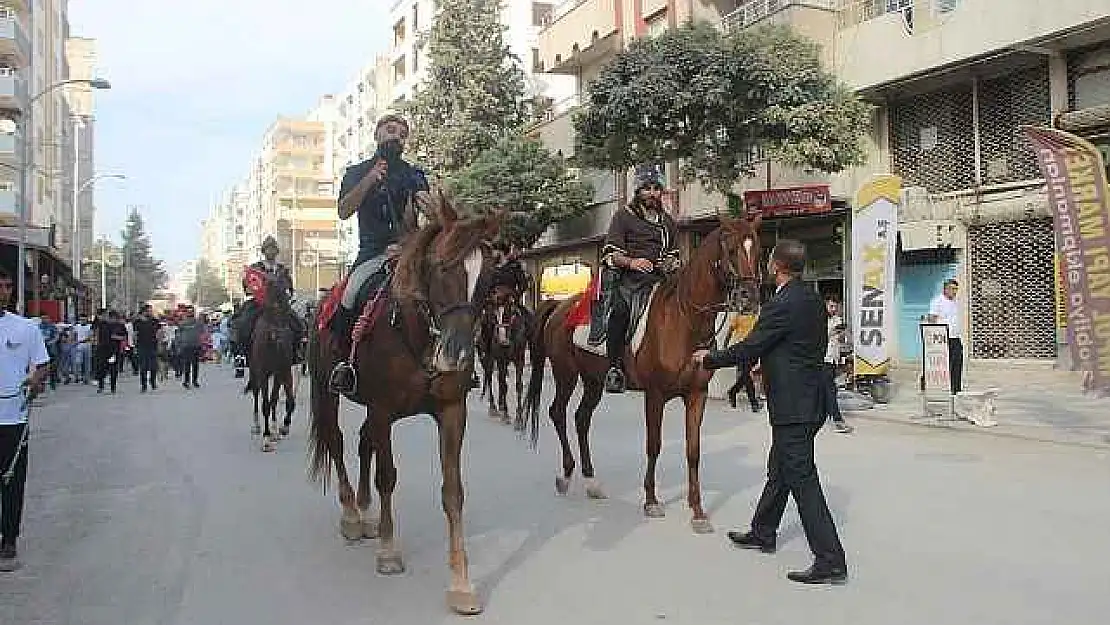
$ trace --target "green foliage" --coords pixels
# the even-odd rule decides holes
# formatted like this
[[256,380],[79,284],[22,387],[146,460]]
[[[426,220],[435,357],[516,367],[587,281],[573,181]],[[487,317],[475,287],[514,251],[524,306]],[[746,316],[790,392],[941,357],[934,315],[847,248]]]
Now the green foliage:
[[156,291],[165,287],[168,277],[161,261],[153,256],[149,236],[146,232],[143,218],[137,207],[132,206],[121,234],[122,242],[121,251],[124,261],[122,269],[122,284],[118,285],[124,294],[122,301],[124,308],[138,310],[136,305],[150,300]]
[[750,175],[760,153],[778,162],[811,170],[833,173],[864,162],[866,157],[860,139],[870,131],[872,108],[820,67],[820,47],[782,26],[767,26],[726,33],[704,22],[670,30],[656,38],[636,40],[588,86],[583,107],[574,118],[577,140],[576,154],[584,165],[610,169],[623,169],[647,162],[679,162],[682,181],[698,180],[707,188],[726,193],[738,178]]
[[187,296],[197,307],[217,307],[231,300],[223,281],[216,270],[205,259],[197,262],[196,280],[187,287]]
[[524,74],[503,39],[505,28],[499,19],[501,0],[442,0],[427,41],[429,57],[428,79],[404,109],[412,122],[412,147],[420,162],[439,174],[449,174],[460,170],[471,163],[485,150],[495,145],[503,138],[519,131],[526,120],[526,107],[524,101]]
[[461,205],[479,214],[508,209],[511,213],[501,237],[526,247],[531,246],[549,225],[579,216],[589,208],[593,197],[593,190],[590,184],[578,180],[568,169],[564,158],[552,154],[537,141],[521,137],[515,137],[502,140],[479,156],[473,163],[448,179],[448,185]]

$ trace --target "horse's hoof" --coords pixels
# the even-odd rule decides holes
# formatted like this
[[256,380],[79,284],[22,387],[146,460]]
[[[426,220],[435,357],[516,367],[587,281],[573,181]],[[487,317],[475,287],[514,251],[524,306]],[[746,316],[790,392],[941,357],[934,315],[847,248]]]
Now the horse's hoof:
[[366,539],[375,539],[379,537],[379,520],[367,518],[361,522],[362,526],[362,537]]
[[646,503],[644,506],[644,513],[647,518],[665,518],[665,511],[663,505],[659,503]]
[[451,610],[460,615],[469,616],[480,614],[483,610],[483,606],[475,593],[471,591],[455,590],[448,590],[446,593],[446,601],[447,605]]
[[591,478],[586,481],[586,494],[588,498],[596,500],[603,500],[608,498],[602,489],[600,483],[595,479]]
[[258,425],[254,425],[251,429],[251,435],[253,436],[257,436],[261,434],[261,427]]
[[713,526],[708,518],[693,518],[691,521],[691,528],[695,534],[709,534],[715,531]]
[[340,523],[341,536],[350,541],[357,541],[362,539],[364,535],[364,527],[363,522],[359,519],[349,519],[343,518]]
[[401,555],[397,553],[379,553],[377,556],[376,569],[379,574],[384,575],[398,575],[404,573],[405,569],[403,563]]
[[270,438],[265,438],[261,446],[261,452],[275,452],[275,447],[274,443]]
[[555,485],[556,491],[558,495],[566,495],[569,489],[570,483],[569,479],[564,477],[556,477],[555,481]]

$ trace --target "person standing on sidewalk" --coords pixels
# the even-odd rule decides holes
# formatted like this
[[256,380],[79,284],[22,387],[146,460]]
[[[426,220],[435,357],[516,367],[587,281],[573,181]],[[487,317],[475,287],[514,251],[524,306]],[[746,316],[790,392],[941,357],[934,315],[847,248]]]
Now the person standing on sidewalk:
[[151,390],[157,390],[157,382],[156,373],[158,369],[157,355],[159,323],[152,315],[152,307],[146,303],[142,308],[139,316],[133,323],[135,338],[135,354],[138,361],[140,381],[140,393],[146,393],[148,384]]
[[759,359],[763,369],[772,432],[766,483],[747,532],[731,531],[727,537],[738,547],[772,553],[776,550],[777,534],[789,498],[793,496],[814,561],[808,570],[787,573],[788,580],[807,584],[838,584],[846,582],[848,576],[845,554],[823,492],[814,458],[814,441],[826,419],[822,406],[822,363],[827,344],[827,313],[818,294],[800,279],[805,263],[805,246],[796,240],[780,239],[772,251],[768,269],[777,286],[775,294],[762,308],[755,327],[745,340],[723,351],[700,350],[693,355],[693,362],[711,370],[732,366],[745,366]]
[[963,328],[963,318],[959,304],[956,299],[958,291],[958,282],[954,279],[948,279],[943,283],[942,293],[932,300],[927,320],[932,323],[943,323],[948,326],[949,368],[951,387],[951,392],[954,396],[962,391],[962,379],[964,356],[962,340]]
[[[753,412],[759,412],[762,407],[756,391],[752,375],[752,366],[743,367],[739,366],[736,369],[736,381],[727,393],[729,403],[732,408],[737,408],[737,393],[743,388]],[[729,331],[724,342],[727,347],[740,342],[748,336],[756,321],[756,315],[745,312],[736,315],[730,325]]]
[[846,422],[839,408],[836,378],[837,365],[841,357],[841,347],[845,325],[843,319],[839,313],[839,303],[831,296],[826,299],[826,308],[828,315],[828,342],[824,360],[825,379],[824,384],[825,397],[824,402],[826,414],[833,420],[836,431],[843,434],[851,434],[855,429]]
[[13,286],[11,277],[0,268],[0,572],[11,572],[19,567],[17,544],[20,531],[28,462],[27,458],[28,408],[31,396],[42,390],[42,384],[50,359],[39,327],[22,316],[6,311],[11,301]]
[[190,306],[184,313],[179,321],[176,333],[176,340],[181,360],[181,365],[184,374],[183,387],[187,389],[191,387],[199,388],[199,362],[201,343],[201,327],[194,311]]
[[74,327],[76,345],[74,358],[75,362],[74,369],[78,380],[83,384],[89,384],[92,377],[91,340],[93,330],[87,318],[81,317],[78,322]]

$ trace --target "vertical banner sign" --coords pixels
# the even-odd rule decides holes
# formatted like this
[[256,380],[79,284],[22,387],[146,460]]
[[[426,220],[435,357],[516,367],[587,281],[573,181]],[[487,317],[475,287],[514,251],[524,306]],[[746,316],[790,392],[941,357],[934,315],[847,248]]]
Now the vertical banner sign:
[[1057,251],[1054,255],[1055,302],[1055,308],[1056,326],[1059,338],[1058,343],[1066,343],[1067,313],[1067,299],[1065,282],[1067,277],[1064,275],[1062,257]]
[[852,277],[852,307],[854,339],[854,373],[864,375],[882,375],[887,373],[891,361],[890,341],[894,331],[894,296],[895,264],[901,184],[901,180],[898,176],[885,175],[877,177],[859,190],[853,210],[851,239],[852,243],[851,273]]
[[923,391],[942,391],[946,395],[951,394],[950,363],[949,358],[949,337],[947,324],[938,324],[924,323],[920,325],[922,345],[922,361],[924,384]]
[[1084,383],[1087,390],[1110,393],[1110,201],[1104,162],[1098,149],[1083,139],[1059,130],[1026,126],[1021,128],[1036,150],[1040,167],[1047,183],[1048,197],[1055,225],[1057,251],[1060,255],[1067,297],[1067,324],[1071,338],[1069,342],[1073,361],[1078,369],[1086,373]]

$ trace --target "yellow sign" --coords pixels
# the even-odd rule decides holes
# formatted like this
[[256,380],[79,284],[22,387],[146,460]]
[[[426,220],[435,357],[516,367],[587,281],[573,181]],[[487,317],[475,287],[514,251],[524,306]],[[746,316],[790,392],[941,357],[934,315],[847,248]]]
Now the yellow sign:
[[887,373],[891,357],[890,343],[895,326],[894,295],[895,287],[895,265],[901,185],[901,180],[898,176],[885,175],[877,177],[858,191],[853,213],[851,239],[852,243],[851,276],[852,289],[851,310],[854,339],[854,372],[861,375],[883,375]]
[[1068,324],[1066,292],[1062,266],[1061,255],[1058,251],[1054,256],[1055,305],[1056,319],[1056,325],[1058,330],[1065,330]]
[[541,276],[540,285],[541,296],[546,299],[566,299],[584,291],[588,288],[592,275],[590,266],[578,263],[544,268]]

